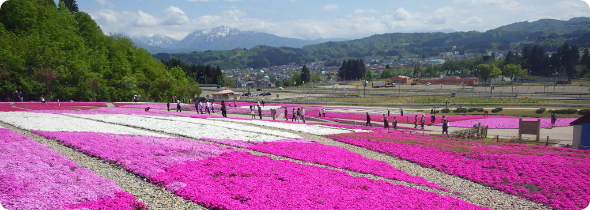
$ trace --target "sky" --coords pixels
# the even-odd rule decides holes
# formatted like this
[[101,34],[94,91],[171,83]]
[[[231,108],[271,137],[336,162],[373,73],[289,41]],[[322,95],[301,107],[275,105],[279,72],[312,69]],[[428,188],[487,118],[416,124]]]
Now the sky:
[[362,1],[342,0],[77,0],[80,10],[91,15],[105,33],[124,33],[130,35],[144,35],[163,34],[179,40],[197,30],[206,30],[224,25],[244,31],[252,31],[263,32],[285,37],[305,39],[330,38],[358,39],[376,34],[393,33],[448,31],[450,29],[457,31],[485,31],[516,22],[531,21],[548,18],[552,19],[565,20],[575,17],[590,17],[590,0],[366,0]]

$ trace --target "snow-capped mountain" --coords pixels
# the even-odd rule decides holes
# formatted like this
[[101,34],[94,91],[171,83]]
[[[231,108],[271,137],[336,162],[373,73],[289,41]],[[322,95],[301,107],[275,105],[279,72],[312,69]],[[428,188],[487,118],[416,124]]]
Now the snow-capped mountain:
[[292,38],[287,38],[261,32],[245,31],[241,31],[235,28],[224,26],[213,28],[213,29],[198,31],[191,33],[177,44],[177,47],[180,47],[194,49],[198,51],[217,50],[229,50],[237,48],[251,48],[260,45],[264,45],[276,47],[289,47],[300,48],[307,45],[322,43],[321,41],[311,40],[304,40]]
[[150,37],[148,36],[132,36],[131,38],[134,43],[139,46],[161,47],[162,48],[172,48],[176,46],[179,41],[175,39],[162,34],[156,34]]

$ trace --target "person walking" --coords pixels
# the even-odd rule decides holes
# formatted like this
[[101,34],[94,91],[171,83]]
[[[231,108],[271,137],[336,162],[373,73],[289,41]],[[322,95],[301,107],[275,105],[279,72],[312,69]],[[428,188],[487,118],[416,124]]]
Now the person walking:
[[208,114],[211,114],[210,109],[211,104],[208,100],[206,103],[205,110]]
[[235,99],[234,102],[234,107],[237,107],[237,103]]
[[213,113],[215,113],[214,110],[215,110],[214,106],[215,108],[214,103],[211,103],[211,109]]
[[387,116],[390,116],[390,111],[388,107],[387,112]]
[[24,96],[21,90],[20,92],[19,90],[20,102],[24,102]]
[[301,116],[301,109],[299,108],[297,108],[296,116],[297,114],[296,119],[297,120],[295,121],[300,122]]
[[223,117],[227,117],[227,110],[226,105],[224,100],[222,100],[221,105],[221,109],[222,115]]
[[425,115],[423,114],[421,118],[421,129],[424,129],[425,119]]
[[176,112],[181,112],[181,107],[180,100],[177,100],[177,108]]
[[326,110],[327,109],[323,108],[323,117],[326,117]]
[[557,113],[553,112],[551,114],[551,128],[555,127],[556,119],[556,114]]
[[265,100],[261,100],[262,105],[264,108],[264,103],[265,105],[264,101]]
[[284,112],[284,117],[287,122],[288,120],[288,110],[286,106]]
[[260,106],[258,106],[258,109],[259,119],[262,119],[262,110]]
[[20,101],[20,95],[17,90],[16,92],[15,90],[14,95],[14,102],[16,102]]
[[304,123],[306,122],[305,119],[305,110],[303,107],[301,110],[301,118]]
[[403,108],[400,108],[400,111],[402,117],[403,115]]
[[260,106],[261,104],[259,99],[257,102],[257,106]]
[[276,109],[271,109],[271,114],[274,122],[274,120],[277,120],[275,119],[276,115]]
[[296,118],[297,115],[296,114],[295,108],[293,108],[292,111],[292,122],[294,122]]
[[436,119],[435,114],[432,114],[431,117],[431,123],[434,124],[435,122],[435,117]]
[[255,119],[255,113],[252,105],[250,105],[250,107],[251,119]]
[[442,134],[445,134],[445,132],[448,136],[448,129],[449,123],[445,116],[443,116],[442,119],[443,122],[442,127],[443,131],[442,129]]
[[167,103],[167,110],[170,111],[170,104],[168,100]]
[[384,115],[386,114],[383,114],[383,118],[384,126],[385,129],[389,129],[389,125],[388,118]]
[[415,115],[414,123],[415,127],[413,128],[417,128],[418,124],[418,122],[417,115]]
[[392,123],[394,129],[397,129],[397,124],[398,122],[396,117],[394,117],[394,119]]
[[44,103],[45,103],[45,99],[43,94],[40,98],[41,102]]
[[368,112],[366,112],[366,125],[364,126],[368,126],[372,127],[372,125],[370,121],[371,121],[370,114],[369,116]]

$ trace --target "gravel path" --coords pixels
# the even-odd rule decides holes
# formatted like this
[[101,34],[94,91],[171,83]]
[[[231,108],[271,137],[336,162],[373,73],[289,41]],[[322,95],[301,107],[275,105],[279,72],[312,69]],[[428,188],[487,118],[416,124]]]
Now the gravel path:
[[150,183],[144,178],[138,176],[124,169],[106,162],[94,157],[89,156],[72,148],[65,146],[56,141],[48,139],[25,130],[17,128],[11,125],[0,122],[0,127],[8,128],[13,131],[24,135],[38,142],[46,145],[78,164],[79,166],[87,168],[104,178],[112,180],[125,191],[135,196],[136,199],[149,205],[149,209],[155,210],[162,209],[207,209],[190,201],[184,199],[167,191],[163,188]]

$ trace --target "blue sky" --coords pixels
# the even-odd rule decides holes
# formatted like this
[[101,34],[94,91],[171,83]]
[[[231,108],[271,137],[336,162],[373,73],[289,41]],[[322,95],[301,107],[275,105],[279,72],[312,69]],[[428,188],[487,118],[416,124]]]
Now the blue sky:
[[264,32],[286,37],[306,39],[325,38],[338,38],[355,39],[377,34],[400,32],[423,32],[450,29],[458,31],[485,31],[515,22],[532,21],[544,18],[567,20],[573,17],[590,17],[590,6],[582,0],[367,0],[363,1],[337,0],[116,0],[79,0],[77,2],[81,11],[88,12],[106,33],[121,32],[131,35],[152,35],[157,33],[164,34],[180,40],[195,30],[204,30],[224,25],[244,30]]

